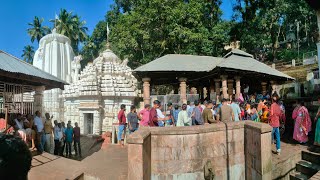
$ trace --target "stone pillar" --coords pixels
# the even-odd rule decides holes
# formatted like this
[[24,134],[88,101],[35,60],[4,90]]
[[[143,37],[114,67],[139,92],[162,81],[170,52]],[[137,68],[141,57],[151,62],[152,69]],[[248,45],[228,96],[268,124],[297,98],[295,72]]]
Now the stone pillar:
[[220,81],[222,80],[218,79],[214,79],[215,85],[215,91],[217,96],[220,96]]
[[93,134],[97,135],[101,135],[102,127],[102,121],[103,121],[101,117],[100,112],[99,110],[95,110],[93,116]]
[[272,179],[272,159],[271,138],[271,134],[272,128],[268,124],[262,123],[257,123],[250,121],[246,121],[244,130],[245,130],[244,136],[245,140],[245,144],[244,148],[245,152],[245,165],[246,169],[245,173],[246,179],[258,179],[262,180],[266,179]]
[[232,98],[233,92],[233,86],[234,80],[233,79],[229,79],[227,80],[228,90],[228,95],[231,99]]
[[261,84],[262,88],[262,94],[266,94],[267,92],[267,83],[266,82],[262,82]]
[[150,83],[151,79],[149,78],[142,78],[143,84],[143,96],[144,104],[150,104]]
[[214,79],[211,79],[210,82],[210,97],[212,98],[214,96],[215,88],[215,84]]
[[43,100],[43,91],[45,90],[45,86],[37,86],[35,87],[34,88],[35,92],[34,97],[34,111],[39,111],[43,114],[41,115],[44,115],[43,109],[44,111]]
[[227,85],[227,75],[221,75],[222,86],[223,98],[228,98]]
[[241,90],[241,88],[240,78],[242,78],[240,76],[236,76],[235,78],[236,82],[236,93],[235,96],[237,100],[240,96]]
[[179,78],[180,84],[180,94],[181,102],[183,103],[187,103],[187,87],[186,83],[187,79],[185,78]]

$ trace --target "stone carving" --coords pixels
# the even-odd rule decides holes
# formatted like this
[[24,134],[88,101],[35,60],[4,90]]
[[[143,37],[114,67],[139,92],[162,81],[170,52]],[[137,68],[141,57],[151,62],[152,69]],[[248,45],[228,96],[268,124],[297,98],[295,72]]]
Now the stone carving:
[[[132,70],[127,65],[128,60],[121,61],[110,49],[106,49],[95,59],[86,66],[78,76],[76,81],[66,87],[62,97],[65,99],[65,104],[68,108],[66,109],[65,116],[66,120],[71,120],[73,123],[80,120],[80,114],[83,114],[80,123],[80,127],[83,133],[92,131],[93,134],[100,134],[103,132],[112,130],[112,123],[116,122],[116,118],[120,104],[125,104],[129,106],[133,104],[134,98],[138,96],[136,84],[138,82],[132,74]],[[92,127],[91,125],[87,125],[88,121],[88,114],[92,114],[93,122]],[[82,57],[76,57],[74,63],[80,62]],[[74,111],[78,111],[80,113],[73,114]],[[93,129],[90,130],[84,129],[89,127]],[[76,70],[74,75],[76,77]]]

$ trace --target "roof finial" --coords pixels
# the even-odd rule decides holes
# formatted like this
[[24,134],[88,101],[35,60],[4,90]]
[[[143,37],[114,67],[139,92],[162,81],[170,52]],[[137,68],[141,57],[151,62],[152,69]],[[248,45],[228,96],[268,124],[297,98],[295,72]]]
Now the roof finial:
[[107,23],[107,46],[109,46],[109,37],[110,31],[108,21]]

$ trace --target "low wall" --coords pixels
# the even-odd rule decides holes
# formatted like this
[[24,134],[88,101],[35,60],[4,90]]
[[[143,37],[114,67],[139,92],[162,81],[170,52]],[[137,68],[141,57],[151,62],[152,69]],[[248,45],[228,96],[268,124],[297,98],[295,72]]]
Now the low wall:
[[[257,123],[249,121],[222,123],[210,125],[183,127],[141,128],[136,132],[130,135],[127,140],[128,146],[128,179],[132,180],[139,179],[204,179],[204,168],[208,161],[212,163],[212,168],[215,179],[267,179],[271,178],[271,128],[268,124]],[[262,148],[264,143],[269,143],[268,146]]]

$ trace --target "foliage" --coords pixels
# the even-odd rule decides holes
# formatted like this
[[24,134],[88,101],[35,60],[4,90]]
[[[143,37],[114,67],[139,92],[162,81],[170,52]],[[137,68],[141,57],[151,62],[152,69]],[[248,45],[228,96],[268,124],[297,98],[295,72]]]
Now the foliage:
[[54,25],[57,31],[57,33],[67,36],[71,41],[71,46],[72,46],[75,53],[77,54],[79,50],[79,43],[84,42],[87,40],[87,33],[88,29],[89,28],[85,27],[86,21],[82,21],[80,17],[78,15],[74,15],[73,12],[69,12],[65,9],[61,9],[57,19],[53,19],[49,21],[55,24]]
[[[285,45],[288,43],[291,44],[293,48],[297,49],[298,44],[297,31],[299,36],[299,45],[306,44],[312,49],[311,44],[316,42],[317,37],[316,17],[314,13],[304,1],[278,0],[238,0],[234,7],[235,14],[234,19],[238,22],[231,31],[231,35],[233,39],[240,40],[242,48],[251,53],[262,60],[266,59],[266,54],[271,54],[271,60],[276,60],[280,58],[277,56],[278,52],[285,51],[287,47],[281,47],[281,43]],[[295,38],[293,39],[287,38],[289,34]],[[299,21],[299,29],[296,27]]]
[[36,15],[32,23],[28,23],[29,26],[31,26],[31,28],[28,28],[27,31],[31,39],[32,44],[36,39],[39,44],[40,39],[44,36],[50,32],[50,28],[46,26],[42,26],[42,24],[44,20],[43,18],[39,19]]
[[84,47],[83,53],[90,51],[96,53],[100,50],[106,48],[102,45],[105,44],[105,28],[101,29],[108,21],[111,31],[110,38],[111,47],[116,54],[119,54],[122,59],[126,58],[130,59],[128,65],[134,68],[162,56],[166,54],[191,54],[217,56],[222,56],[224,44],[229,43],[229,31],[232,23],[221,20],[220,0],[204,1],[200,0],[188,1],[170,1],[154,0],[150,1],[138,0],[134,0],[122,1],[118,0],[112,8],[107,14],[105,22],[99,22],[94,33],[90,38],[92,43],[97,46],[93,48],[91,44]]
[[34,47],[30,45],[28,45],[24,47],[22,56],[20,57],[23,57],[23,60],[31,64],[33,64],[33,59],[35,51],[34,52]]

